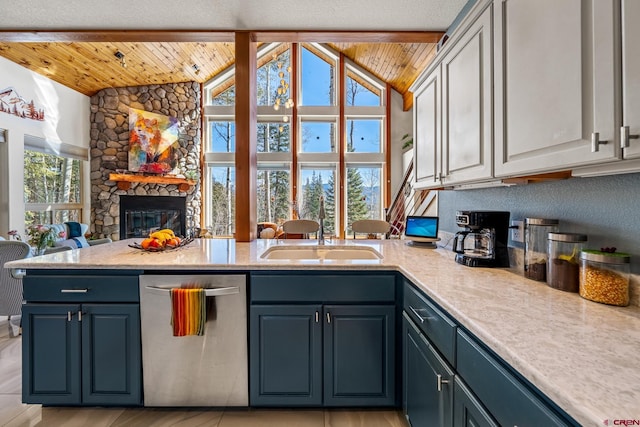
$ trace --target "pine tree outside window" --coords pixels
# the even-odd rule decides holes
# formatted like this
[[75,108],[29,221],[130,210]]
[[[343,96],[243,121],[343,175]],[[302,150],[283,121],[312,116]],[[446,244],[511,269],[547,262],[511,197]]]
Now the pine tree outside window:
[[336,190],[335,186],[336,178],[336,172],[335,167],[329,166],[316,166],[311,165],[302,167],[301,171],[299,185],[301,189],[300,210],[300,218],[305,219],[318,220],[319,215],[320,199],[321,195],[325,200],[325,209],[324,230],[327,235],[335,234],[336,230]]
[[210,178],[207,186],[208,192],[207,198],[211,214],[207,227],[214,236],[232,236],[235,231],[235,167],[228,165],[216,165],[208,167],[207,176]]

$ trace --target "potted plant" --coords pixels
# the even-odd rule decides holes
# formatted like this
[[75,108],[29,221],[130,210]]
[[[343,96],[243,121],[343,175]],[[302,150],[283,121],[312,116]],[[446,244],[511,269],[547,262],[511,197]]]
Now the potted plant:
[[32,247],[35,256],[42,255],[48,246],[52,246],[55,241],[56,237],[55,230],[46,226],[42,225],[29,225],[26,231],[29,237],[28,242]]
[[410,134],[406,133],[401,139],[403,152],[413,148],[413,138]]

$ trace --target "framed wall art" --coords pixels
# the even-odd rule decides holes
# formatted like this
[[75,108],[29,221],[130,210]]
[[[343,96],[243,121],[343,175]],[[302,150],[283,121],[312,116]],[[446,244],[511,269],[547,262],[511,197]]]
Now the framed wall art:
[[128,167],[129,171],[157,174],[164,174],[169,173],[177,166],[178,128],[178,122],[177,118],[129,108],[129,129],[130,135],[129,142]]

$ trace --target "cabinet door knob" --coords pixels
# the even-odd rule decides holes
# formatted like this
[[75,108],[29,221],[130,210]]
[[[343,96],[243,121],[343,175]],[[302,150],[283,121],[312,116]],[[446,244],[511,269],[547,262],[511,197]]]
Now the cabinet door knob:
[[640,135],[638,134],[630,134],[630,130],[629,126],[622,126],[620,129],[621,133],[620,134],[621,147],[622,149],[627,148],[630,146],[630,139],[639,139]]
[[599,132],[593,132],[591,136],[591,146],[592,144],[591,151],[594,152],[599,152],[599,145],[605,145],[609,142],[606,140],[600,140],[599,137]]
[[442,384],[449,384],[449,380],[442,379],[442,375],[441,374],[437,374],[437,391],[440,392],[442,391]]

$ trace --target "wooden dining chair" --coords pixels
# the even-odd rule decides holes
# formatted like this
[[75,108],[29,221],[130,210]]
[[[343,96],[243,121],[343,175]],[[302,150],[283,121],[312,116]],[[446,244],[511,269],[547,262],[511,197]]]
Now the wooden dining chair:
[[297,220],[292,220],[286,221],[282,224],[282,228],[284,232],[284,238],[291,238],[287,235],[294,234],[301,235],[306,239],[310,233],[317,233],[319,229],[319,223],[313,220],[299,219]]
[[383,220],[364,219],[355,221],[351,225],[352,231],[355,239],[357,233],[362,233],[367,234],[369,238],[377,238],[377,234],[385,234],[389,232],[390,228],[390,224]]

